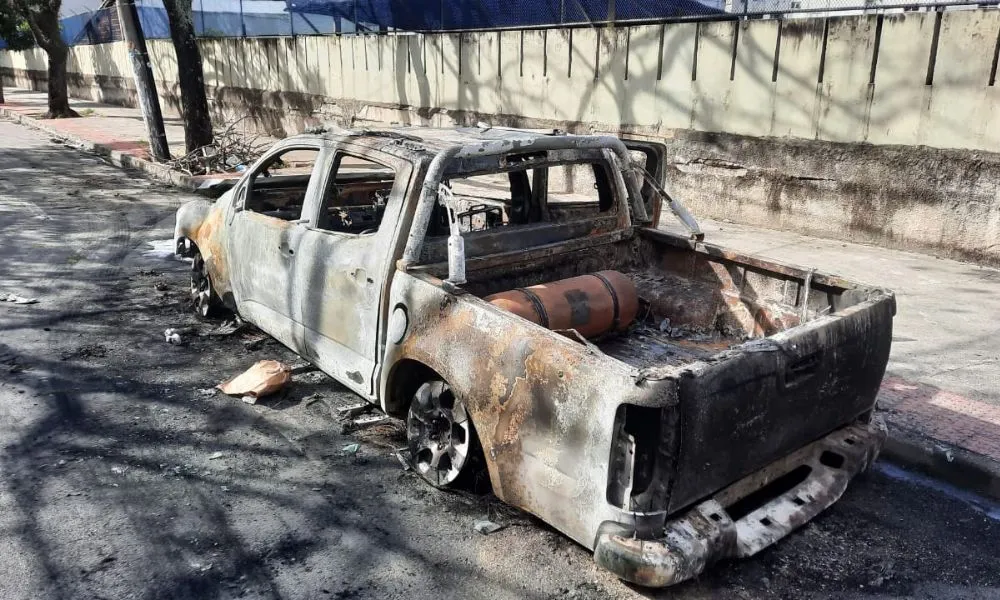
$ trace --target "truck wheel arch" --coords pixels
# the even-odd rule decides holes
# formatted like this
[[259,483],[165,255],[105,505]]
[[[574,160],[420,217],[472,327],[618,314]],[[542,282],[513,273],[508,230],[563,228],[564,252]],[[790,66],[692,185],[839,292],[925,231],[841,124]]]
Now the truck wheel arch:
[[[440,381],[451,387],[448,379],[426,364],[418,360],[407,358],[397,362],[392,366],[386,384],[386,393],[382,401],[382,407],[385,413],[406,423],[411,402],[418,391],[426,382]],[[473,438],[470,445],[471,452],[468,463],[457,481],[462,481],[456,485],[464,487],[469,486],[474,493],[482,493],[493,489],[494,467],[486,457],[481,445],[482,441],[480,437],[471,411],[467,413],[470,426],[469,432]],[[462,401],[462,397],[456,396],[457,401]]]
[[447,380],[433,369],[422,362],[414,359],[402,359],[392,366],[386,386],[386,393],[382,403],[384,412],[393,417],[405,420],[410,402],[413,396],[422,384],[435,379]]

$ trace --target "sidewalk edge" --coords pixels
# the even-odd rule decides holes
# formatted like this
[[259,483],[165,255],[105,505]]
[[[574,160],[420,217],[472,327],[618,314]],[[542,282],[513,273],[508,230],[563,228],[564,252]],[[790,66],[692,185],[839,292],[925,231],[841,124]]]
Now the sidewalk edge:
[[127,169],[135,169],[143,172],[150,177],[158,181],[193,191],[197,190],[198,184],[196,179],[188,175],[177,172],[161,164],[155,163],[125,152],[114,150],[103,144],[93,142],[68,133],[57,130],[42,123],[37,119],[23,115],[8,108],[0,106],[0,116],[8,117],[23,125],[42,131],[54,137],[66,140],[86,151],[91,152],[104,158],[116,166]]
[[890,418],[889,423],[889,435],[881,456],[889,461],[995,500],[1000,500],[1000,463],[986,456],[940,441],[914,430],[892,424]]

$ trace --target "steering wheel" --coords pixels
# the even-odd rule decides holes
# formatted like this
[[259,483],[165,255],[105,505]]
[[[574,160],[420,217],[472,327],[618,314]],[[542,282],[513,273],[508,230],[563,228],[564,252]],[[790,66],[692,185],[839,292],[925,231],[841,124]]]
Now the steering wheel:
[[359,235],[366,235],[370,234],[378,232],[376,231],[378,230],[374,228],[370,228],[364,230],[359,233]]

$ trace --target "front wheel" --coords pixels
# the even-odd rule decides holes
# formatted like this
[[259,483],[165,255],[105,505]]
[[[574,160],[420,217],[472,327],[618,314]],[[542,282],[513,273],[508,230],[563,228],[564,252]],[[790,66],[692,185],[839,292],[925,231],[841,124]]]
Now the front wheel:
[[407,419],[407,437],[411,463],[415,471],[424,479],[436,487],[451,486],[474,475],[477,468],[479,447],[472,424],[464,404],[452,391],[445,381],[435,380],[423,384],[415,393],[410,404]]
[[218,315],[221,311],[221,302],[213,288],[211,278],[204,260],[199,251],[194,253],[192,264],[190,291],[190,296],[196,313],[203,318],[207,318]]

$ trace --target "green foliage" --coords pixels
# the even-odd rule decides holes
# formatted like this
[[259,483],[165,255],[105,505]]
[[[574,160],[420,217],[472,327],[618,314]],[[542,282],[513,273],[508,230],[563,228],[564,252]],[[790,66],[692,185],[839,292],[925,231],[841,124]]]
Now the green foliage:
[[27,21],[23,17],[15,8],[10,0],[0,0],[0,39],[4,40],[9,48],[13,50],[20,50],[34,46],[34,39]]

